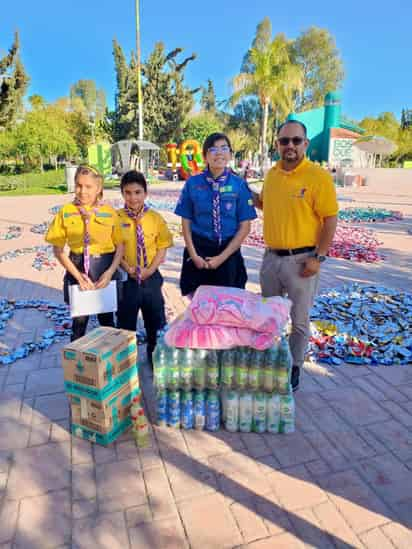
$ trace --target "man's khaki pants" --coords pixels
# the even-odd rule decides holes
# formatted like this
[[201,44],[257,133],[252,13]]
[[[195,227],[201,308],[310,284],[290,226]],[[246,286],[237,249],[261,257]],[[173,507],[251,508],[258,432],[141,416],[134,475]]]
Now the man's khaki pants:
[[292,302],[291,314],[292,330],[290,337],[290,345],[294,366],[302,367],[310,332],[310,312],[318,286],[319,274],[309,277],[300,276],[306,258],[310,256],[312,252],[286,256],[279,256],[267,248],[264,255],[260,273],[260,280],[263,297],[280,296],[287,296]]

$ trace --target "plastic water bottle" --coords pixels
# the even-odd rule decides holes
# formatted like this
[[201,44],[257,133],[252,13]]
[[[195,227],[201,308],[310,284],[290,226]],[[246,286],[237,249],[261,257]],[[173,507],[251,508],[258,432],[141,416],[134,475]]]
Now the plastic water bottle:
[[268,395],[267,402],[267,431],[271,433],[278,433],[280,428],[280,399],[281,397],[277,394],[273,393],[270,395]]
[[254,432],[259,433],[264,433],[266,430],[266,396],[263,392],[259,392],[254,395],[253,410],[253,417],[252,428]]
[[229,390],[225,396],[226,405],[225,406],[225,427],[227,431],[232,432],[237,432],[239,428],[239,395],[237,391]]
[[241,432],[251,432],[252,428],[253,406],[253,397],[251,393],[245,392],[240,394],[239,401],[239,427]]
[[236,359],[236,350],[229,349],[222,352],[221,357],[221,369],[222,373],[221,380],[222,385],[229,389],[233,388],[234,384],[234,379]]
[[207,387],[210,389],[217,389],[219,381],[219,358],[218,354],[216,350],[209,350],[207,357]]
[[275,370],[277,355],[277,348],[273,346],[266,351],[264,359],[263,380],[263,388],[266,392],[270,393],[274,391],[277,387],[275,375]]
[[206,420],[206,410],[205,391],[200,391],[196,390],[194,393],[194,425],[196,430],[202,430],[205,428]]
[[183,429],[192,429],[194,425],[194,417],[193,400],[193,396],[191,391],[187,391],[183,390],[181,396],[181,425]]
[[167,421],[168,425],[174,428],[180,428],[180,394],[179,390],[169,390],[168,394],[167,411]]
[[235,366],[235,384],[237,389],[242,390],[246,389],[248,374],[248,348],[240,347],[237,354],[237,363]]
[[163,390],[167,388],[167,370],[166,351],[163,342],[159,341],[155,348],[153,355],[154,373],[154,384],[158,389]]
[[282,337],[278,350],[277,359],[276,377],[277,385],[277,390],[279,394],[283,394],[285,395],[290,393],[290,378],[292,362],[292,359],[289,347],[288,339],[286,337]]
[[157,391],[156,406],[156,415],[157,425],[162,426],[166,426],[167,422],[167,391],[163,389]]
[[295,407],[294,398],[292,394],[288,395],[280,395],[280,425],[279,432],[284,434],[293,433],[295,430]]
[[208,352],[205,350],[199,350],[193,350],[193,383],[195,388],[199,390],[204,390],[206,387],[206,379],[207,365],[206,361]]
[[184,349],[180,349],[176,348],[175,349],[169,348],[167,352],[167,362],[168,366],[167,371],[167,379],[168,389],[172,391],[176,391],[180,386],[180,365],[182,360]]
[[182,354],[180,368],[180,385],[182,389],[187,390],[191,390],[193,386],[193,349],[185,349]]
[[257,392],[260,388],[263,371],[263,360],[264,356],[262,352],[255,350],[253,350],[249,355],[248,383],[248,388],[253,392]]
[[210,431],[215,431],[219,430],[220,424],[220,406],[219,397],[217,391],[213,390],[209,390],[208,393],[206,403],[206,429]]

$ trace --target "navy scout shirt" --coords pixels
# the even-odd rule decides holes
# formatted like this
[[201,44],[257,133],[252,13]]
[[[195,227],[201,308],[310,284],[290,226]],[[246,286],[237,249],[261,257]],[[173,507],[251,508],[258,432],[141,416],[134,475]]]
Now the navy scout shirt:
[[[211,185],[202,173],[189,178],[183,188],[175,210],[176,214],[191,221],[192,232],[213,241],[217,238],[214,231],[212,214],[213,210],[212,199],[213,193]],[[257,217],[253,202],[251,193],[244,180],[234,174],[230,173],[224,185],[220,186],[220,202],[222,239],[227,240],[235,235],[242,221],[252,220]]]

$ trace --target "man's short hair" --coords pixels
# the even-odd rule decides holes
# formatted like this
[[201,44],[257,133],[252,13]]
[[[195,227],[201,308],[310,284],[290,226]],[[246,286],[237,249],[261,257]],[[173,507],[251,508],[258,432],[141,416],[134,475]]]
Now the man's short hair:
[[279,135],[279,134],[283,127],[284,127],[291,124],[298,124],[303,129],[305,138],[307,138],[307,129],[304,123],[301,122],[297,120],[287,120],[279,126],[277,130],[277,135]]

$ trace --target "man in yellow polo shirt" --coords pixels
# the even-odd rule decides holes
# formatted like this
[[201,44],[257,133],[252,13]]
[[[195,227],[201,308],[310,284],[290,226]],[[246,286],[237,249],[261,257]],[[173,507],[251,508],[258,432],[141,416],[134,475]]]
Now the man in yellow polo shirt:
[[300,369],[303,364],[310,331],[310,312],[319,282],[319,273],[336,230],[338,209],[335,188],[332,178],[325,170],[307,159],[304,155],[309,144],[305,125],[299,122],[290,120],[283,124],[278,130],[277,145],[281,160],[267,173],[261,193],[254,196],[256,206],[263,208],[263,229],[266,248],[260,272],[262,295],[266,297],[287,294],[292,302],[291,316],[292,326],[290,345],[293,359],[292,378],[291,383],[294,391],[298,388]]

